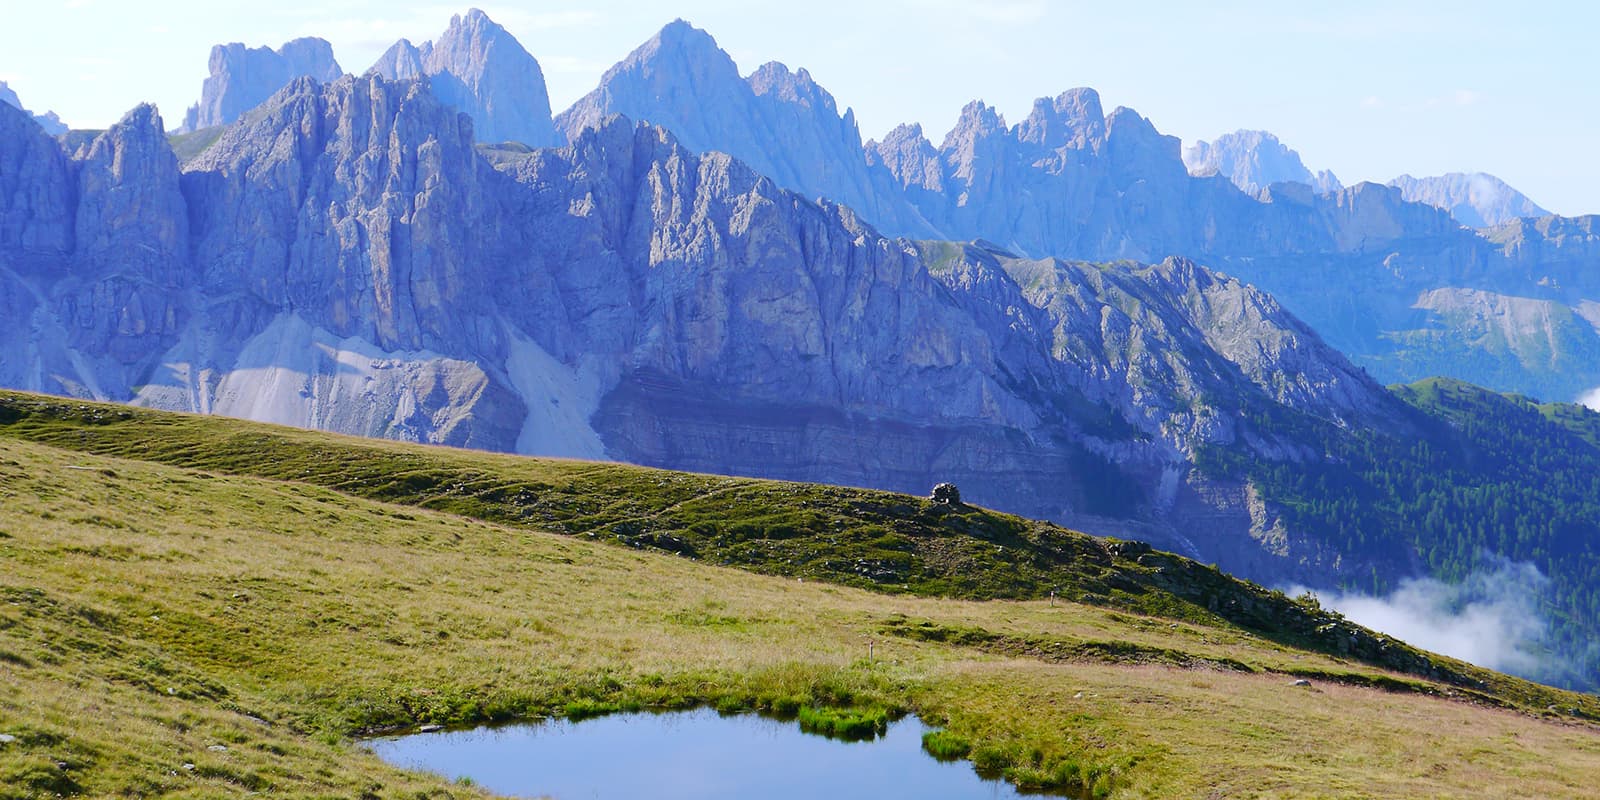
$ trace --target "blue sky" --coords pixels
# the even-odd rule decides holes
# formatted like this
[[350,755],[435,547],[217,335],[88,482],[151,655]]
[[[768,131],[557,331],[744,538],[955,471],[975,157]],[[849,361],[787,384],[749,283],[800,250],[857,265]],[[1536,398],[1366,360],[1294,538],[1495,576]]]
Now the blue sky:
[[[1600,81],[1596,81],[1600,3],[1386,2],[1051,2],[1044,0],[817,0],[802,2],[556,0],[477,4],[513,33],[543,65],[557,112],[592,88],[603,71],[675,16],[711,32],[746,72],[771,59],[807,69],[844,104],[855,108],[864,137],[876,137],[902,121],[920,121],[936,144],[967,100],[984,99],[1016,123],[1036,98],[1080,85],[1098,88],[1108,109],[1128,105],[1186,143],[1240,128],[1268,129],[1299,151],[1311,169],[1331,168],[1346,182],[1474,170],[1495,173],[1548,208],[1564,214],[1600,213]],[[75,127],[103,127],[140,101],[154,101],[173,125],[198,96],[211,44],[234,41],[274,46],[302,34],[326,37],[346,71],[363,72],[395,38],[433,39],[465,5],[397,0],[297,0],[130,2],[126,0],[0,0],[0,74],[32,109],[53,109]]]

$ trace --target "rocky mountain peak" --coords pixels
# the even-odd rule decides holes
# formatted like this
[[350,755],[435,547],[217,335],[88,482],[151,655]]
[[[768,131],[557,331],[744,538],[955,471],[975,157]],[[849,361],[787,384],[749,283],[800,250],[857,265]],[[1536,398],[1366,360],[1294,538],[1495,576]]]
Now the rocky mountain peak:
[[336,60],[330,43],[323,39],[315,37],[302,37],[285,42],[277,52],[294,74],[311,76],[325,82],[336,79],[343,73]]
[[402,39],[382,55],[369,71],[391,80],[428,76],[432,90],[445,105],[472,116],[478,141],[493,143],[511,140],[535,147],[557,146],[564,141],[553,126],[547,88],[541,67],[514,36],[479,9],[473,9],[464,15],[454,15],[445,31],[435,40],[418,47]]
[[1036,98],[1031,115],[1018,126],[1017,135],[1020,141],[1052,150],[1064,147],[1085,149],[1095,145],[1105,137],[1105,118],[1098,93],[1091,88],[1076,88],[1063,93],[1054,98]]
[[803,68],[793,71],[781,62],[771,61],[758,68],[746,79],[752,90],[758,96],[772,96],[783,101],[821,109],[828,113],[837,115],[837,108],[833,96],[815,82],[809,72]]
[[1149,120],[1130,108],[1119,107],[1106,117],[1106,142],[1114,173],[1132,177],[1148,178],[1157,176],[1175,182],[1181,182],[1187,175],[1181,157],[1181,141],[1176,137],[1161,134]]
[[[740,77],[736,65],[708,33],[679,18],[667,25],[602,75],[599,87],[556,117],[555,124],[568,141],[575,139],[579,132],[615,113],[664,125],[670,128],[693,149],[713,149],[707,144],[719,140],[706,120],[720,113],[742,112],[751,89]],[[687,102],[699,107],[680,107]]]
[[208,63],[209,75],[203,83],[201,100],[187,111],[182,130],[193,130],[232,123],[247,111],[259,105],[296,77],[309,76],[321,82],[336,80],[343,72],[334,57],[331,45],[324,39],[307,37],[293,40],[274,50],[266,47],[248,48],[240,42],[212,47]]
[[960,182],[968,184],[988,184],[987,176],[1003,166],[1003,156],[1008,144],[1006,140],[1009,133],[1003,116],[994,108],[976,99],[964,106],[956,124],[946,136],[939,149],[948,174]]
[[1459,224],[1444,210],[1421,203],[1407,202],[1399,188],[1371,182],[1362,182],[1338,191],[1331,196],[1333,206],[1327,211],[1339,221],[1333,228],[1336,246],[1345,251],[1358,252],[1387,247],[1392,242],[1403,237],[1444,236],[1459,232]]
[[[1283,308],[1274,297],[1236,279],[1208,270],[1188,258],[1170,257],[1147,271],[1151,281],[1167,289],[1162,295],[1181,299],[1183,314],[1196,329],[1203,332],[1207,346],[1239,368],[1243,375],[1278,403],[1343,424],[1357,418],[1382,420],[1393,415],[1394,401],[1383,388],[1320,338],[1314,331]],[[1400,424],[1392,419],[1377,424]]]
[[1260,130],[1239,130],[1219,137],[1214,142],[1198,141],[1183,151],[1184,162],[1190,174],[1196,176],[1219,175],[1226,177],[1243,191],[1258,196],[1271,184],[1289,182],[1309,185],[1320,194],[1337,191],[1344,187],[1332,172],[1324,170],[1314,173],[1304,165],[1299,154],[1285,145],[1272,133]]
[[913,235],[932,235],[932,229],[911,209],[887,170],[871,170],[852,111],[840,115],[836,101],[805,69],[792,70],[781,63],[766,63],[744,78],[732,58],[705,32],[680,19],[666,26],[605,73],[598,87],[556,118],[556,127],[571,141],[613,113],[668,128],[682,145],[695,153],[722,152],[734,156],[783,187],[813,198],[824,197],[852,208],[878,224]]
[[1181,160],[1179,153],[1182,143],[1175,137],[1161,134],[1152,122],[1131,108],[1119,106],[1108,115],[1105,123],[1108,139],[1116,139],[1148,145],[1162,149],[1170,149],[1173,157]]
[[1419,178],[1404,174],[1387,184],[1399,189],[1406,200],[1428,204],[1448,211],[1463,225],[1474,228],[1494,227],[1523,217],[1543,217],[1551,214],[1523,194],[1496,177],[1486,173],[1450,173],[1439,176]]
[[480,10],[473,8],[465,15],[453,15],[449,24],[441,36],[431,44],[429,57],[437,55],[443,63],[462,65],[464,71],[482,72],[488,61],[503,54],[495,52],[500,47],[513,51],[502,55],[531,58],[512,35]]
[[865,145],[866,155],[869,165],[886,168],[903,187],[917,187],[928,191],[939,192],[943,190],[943,176],[938,152],[924,134],[921,124],[902,124],[890,131],[881,142],[871,140]]
[[426,76],[425,60],[432,49],[432,42],[425,42],[422,48],[418,48],[407,39],[402,38],[389,48],[368,71],[392,79],[414,79]]
[[68,125],[53,111],[46,111],[45,113],[34,116],[35,121],[48,133],[55,136],[59,136],[68,133],[70,129]]
[[958,147],[967,142],[1006,132],[1007,128],[1004,118],[997,109],[980,100],[972,100],[962,108],[956,124],[946,136],[939,149],[946,151]]
[[705,60],[712,61],[726,61],[731,64],[731,60],[707,31],[696,27],[682,18],[677,18],[664,26],[650,39],[630,54],[623,64],[648,62],[663,58],[679,58],[691,61]]

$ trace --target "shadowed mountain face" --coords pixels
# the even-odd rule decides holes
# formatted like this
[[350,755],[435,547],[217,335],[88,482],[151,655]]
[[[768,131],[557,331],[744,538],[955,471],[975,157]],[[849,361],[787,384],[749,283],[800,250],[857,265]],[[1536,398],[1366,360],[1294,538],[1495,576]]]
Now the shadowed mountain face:
[[429,78],[432,90],[443,103],[473,117],[476,140],[491,143],[513,141],[536,147],[554,146],[563,142],[553,126],[545,80],[537,60],[509,33],[476,8],[463,15],[453,16],[447,30],[436,40],[417,47],[402,39],[382,55],[369,71],[390,79]]
[[327,41],[319,38],[299,38],[286,43],[275,51],[267,47],[251,48],[237,42],[213,47],[208,64],[209,76],[204,82],[200,101],[188,110],[181,130],[188,131],[231,123],[281,89],[296,77],[307,76],[325,82],[334,80],[343,74]]

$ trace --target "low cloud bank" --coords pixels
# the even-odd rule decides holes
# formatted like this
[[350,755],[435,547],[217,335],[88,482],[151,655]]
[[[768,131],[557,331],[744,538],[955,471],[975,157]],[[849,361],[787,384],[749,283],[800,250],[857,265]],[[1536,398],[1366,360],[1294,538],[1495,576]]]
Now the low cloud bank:
[[1600,386],[1581,395],[1578,399],[1579,403],[1593,410],[1600,411]]
[[[1320,603],[1359,624],[1390,635],[1415,646],[1503,672],[1536,679],[1552,670],[1546,640],[1548,625],[1540,610],[1540,601],[1550,581],[1532,564],[1500,560],[1489,569],[1473,573],[1460,583],[1448,583],[1432,578],[1404,579],[1394,591],[1383,597],[1345,592],[1315,592]],[[1288,592],[1297,595],[1307,590],[1296,586]]]

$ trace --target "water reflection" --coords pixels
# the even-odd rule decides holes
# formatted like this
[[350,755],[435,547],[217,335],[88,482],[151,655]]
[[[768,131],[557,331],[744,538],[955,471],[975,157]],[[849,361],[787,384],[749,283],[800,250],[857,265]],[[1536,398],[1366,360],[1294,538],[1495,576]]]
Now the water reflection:
[[753,798],[865,798],[910,797],[934,799],[1011,798],[1020,796],[1011,785],[978,777],[967,762],[940,763],[921,750],[921,736],[928,728],[912,716],[891,725],[884,736],[869,742],[844,742],[802,733],[797,724],[748,715],[721,716],[709,708],[685,712],[615,715],[578,722],[560,721],[374,739],[366,743],[381,759],[400,766],[434,772],[455,779],[467,777],[480,786],[504,795],[576,800]]

